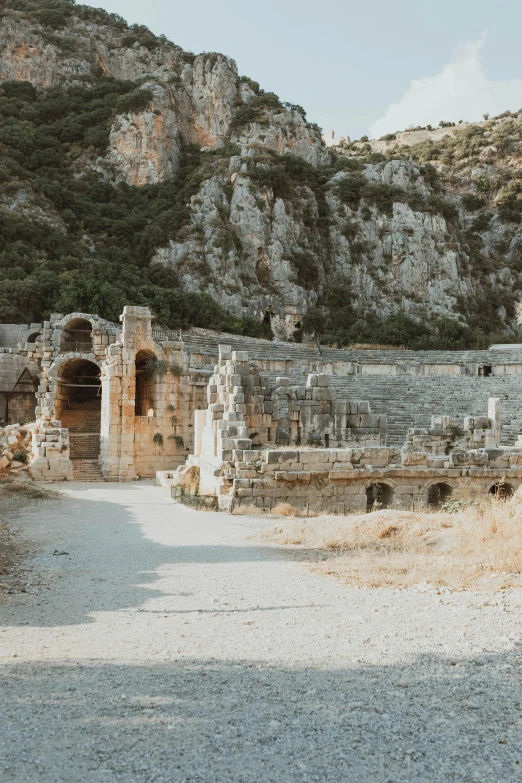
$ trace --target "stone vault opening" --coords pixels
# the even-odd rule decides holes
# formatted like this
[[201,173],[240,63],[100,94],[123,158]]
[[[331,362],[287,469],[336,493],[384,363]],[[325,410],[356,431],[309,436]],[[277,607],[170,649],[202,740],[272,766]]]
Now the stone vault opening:
[[500,481],[492,485],[489,490],[489,494],[499,499],[505,499],[511,497],[514,493],[514,487],[510,484],[506,482]]
[[60,369],[55,402],[56,417],[62,421],[62,426],[67,427],[73,432],[100,432],[101,403],[101,394],[100,371],[99,367],[89,360],[77,358],[65,362]]
[[391,486],[384,483],[373,483],[366,489],[367,507],[367,513],[382,508],[390,508],[393,502],[393,498],[394,494]]
[[441,507],[452,494],[453,489],[449,484],[442,482],[436,483],[430,486],[428,490],[428,506],[433,509],[437,509]]
[[65,362],[60,369],[58,380],[55,403],[56,414],[63,426],[69,429],[70,455],[73,466],[73,476],[75,480],[99,481],[103,478],[99,464],[101,417],[101,393],[100,368],[89,360],[78,358]]

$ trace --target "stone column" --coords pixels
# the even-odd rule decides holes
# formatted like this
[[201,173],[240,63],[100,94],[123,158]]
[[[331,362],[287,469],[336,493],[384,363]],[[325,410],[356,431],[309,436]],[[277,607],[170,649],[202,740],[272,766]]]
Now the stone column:
[[500,446],[501,438],[501,402],[500,398],[489,398],[488,403],[488,416],[492,430],[491,435],[486,435],[486,447],[498,448]]
[[135,362],[137,351],[141,349],[153,349],[152,330],[152,316],[148,307],[126,306],[120,319],[122,323],[121,378],[120,396],[121,410],[121,422],[119,468],[119,480],[129,480],[137,477],[134,462],[134,434],[135,412],[136,372]]

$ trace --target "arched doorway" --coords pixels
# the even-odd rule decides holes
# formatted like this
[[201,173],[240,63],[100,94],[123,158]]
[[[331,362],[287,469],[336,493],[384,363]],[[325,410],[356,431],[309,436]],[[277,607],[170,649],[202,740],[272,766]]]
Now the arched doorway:
[[136,378],[135,395],[135,416],[155,416],[155,366],[156,357],[151,351],[141,350],[136,354],[135,365]]
[[41,332],[32,332],[27,338],[26,342],[30,344],[34,344],[37,342],[41,341]]
[[514,487],[510,484],[506,482],[500,481],[492,485],[489,490],[489,494],[498,499],[506,499],[511,497],[514,493]]
[[393,501],[393,491],[392,487],[384,483],[373,483],[367,487],[366,491],[367,505],[367,512],[369,512],[383,508],[390,508]]
[[92,326],[89,320],[79,318],[75,318],[70,321],[64,326],[60,346],[62,352],[67,352],[90,353],[92,350]]
[[60,420],[63,427],[69,428],[70,456],[73,466],[73,476],[75,480],[99,480],[103,478],[99,464],[101,412],[101,395],[100,368],[91,361],[81,358],[75,358],[66,362],[60,367],[55,398],[56,417]]
[[433,509],[439,509],[451,495],[454,489],[449,484],[442,482],[431,485],[428,490],[428,506]]

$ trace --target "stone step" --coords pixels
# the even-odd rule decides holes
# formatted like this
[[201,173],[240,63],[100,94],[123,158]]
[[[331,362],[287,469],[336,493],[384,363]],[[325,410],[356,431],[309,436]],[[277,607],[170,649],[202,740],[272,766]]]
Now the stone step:
[[103,481],[104,479],[98,460],[86,460],[72,459],[73,480],[78,481]]
[[95,459],[99,456],[100,448],[100,438],[99,434],[87,433],[71,433],[69,437],[71,460],[80,459]]
[[71,432],[86,433],[84,432],[99,433],[101,425],[101,416],[99,411],[91,410],[83,411],[64,411],[61,415],[61,424]]

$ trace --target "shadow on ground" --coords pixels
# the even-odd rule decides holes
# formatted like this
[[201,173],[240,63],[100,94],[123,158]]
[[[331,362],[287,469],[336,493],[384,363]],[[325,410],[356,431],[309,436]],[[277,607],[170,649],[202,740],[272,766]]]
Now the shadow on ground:
[[405,666],[356,666],[335,670],[272,667],[245,661],[184,660],[156,665],[45,663],[4,666],[2,684],[3,727],[0,736],[2,780],[29,783],[35,781],[107,783],[149,783],[154,780],[172,783],[297,783],[305,780],[320,783],[417,783],[493,782],[514,783],[522,778],[522,740],[519,720],[522,697],[522,684],[518,674],[520,659],[509,653],[453,662],[434,657],[422,657]]
[[[33,524],[44,513],[46,518],[59,523],[55,530],[50,530],[43,548],[28,565],[41,576],[40,599],[35,606],[35,596],[29,591],[22,601],[24,608],[19,603],[9,611],[3,611],[2,623],[7,626],[28,625],[42,627],[73,625],[93,622],[93,614],[141,606],[152,599],[164,595],[171,597],[177,593],[164,593],[160,587],[162,572],[171,574],[177,566],[200,564],[264,562],[276,560],[294,560],[305,561],[322,557],[320,551],[286,547],[251,545],[202,544],[179,545],[178,516],[182,516],[184,525],[193,520],[193,535],[184,537],[197,542],[199,530],[205,532],[215,521],[217,514],[196,512],[176,504],[137,501],[127,505],[117,501],[121,485],[103,485],[103,494],[108,497],[114,496],[114,501],[68,496],[23,513],[23,533],[30,537]],[[251,531],[252,522],[238,517],[228,517],[230,524],[245,526],[244,537]],[[143,523],[143,505],[151,513],[145,530]],[[63,591],[70,584],[70,600],[64,600]],[[219,514],[220,525],[227,515]],[[129,485],[125,485],[125,494],[129,494]]]

